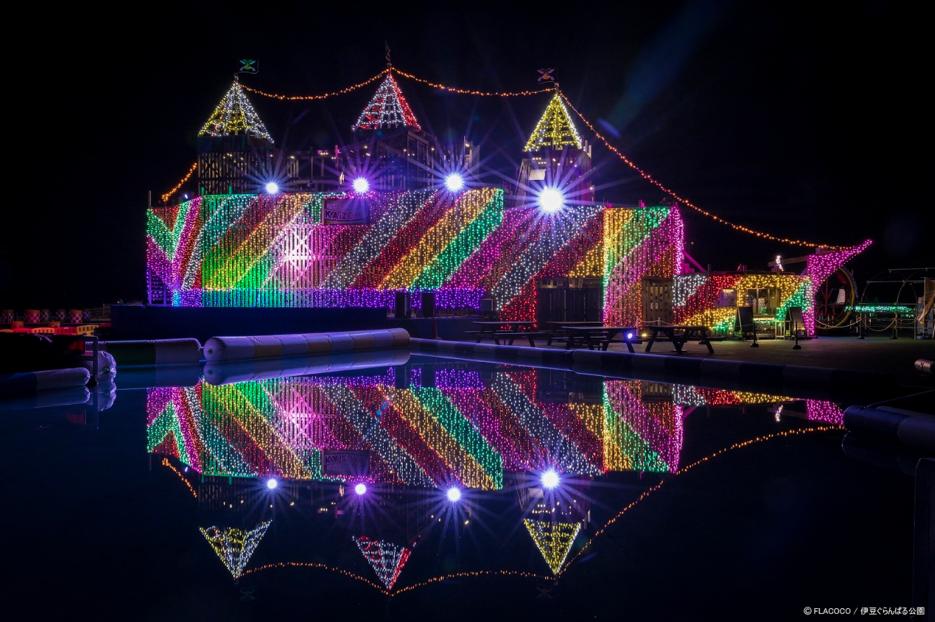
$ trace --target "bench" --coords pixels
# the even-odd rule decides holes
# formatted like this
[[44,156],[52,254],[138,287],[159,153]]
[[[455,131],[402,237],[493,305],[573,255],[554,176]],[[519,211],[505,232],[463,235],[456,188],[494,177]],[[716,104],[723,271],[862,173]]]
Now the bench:
[[714,353],[710,340],[710,330],[705,326],[648,325],[643,329],[651,334],[644,352],[651,352],[653,345],[659,340],[660,334],[668,338],[673,345],[677,353],[682,353],[684,344],[690,341],[697,341],[699,345],[704,345],[710,354]]
[[548,333],[544,331],[498,331],[492,334],[492,336],[497,345],[501,345],[501,340],[508,341],[508,345],[513,345],[514,340],[517,338],[527,338],[531,347],[535,347],[535,343],[534,339],[537,337],[546,337]]

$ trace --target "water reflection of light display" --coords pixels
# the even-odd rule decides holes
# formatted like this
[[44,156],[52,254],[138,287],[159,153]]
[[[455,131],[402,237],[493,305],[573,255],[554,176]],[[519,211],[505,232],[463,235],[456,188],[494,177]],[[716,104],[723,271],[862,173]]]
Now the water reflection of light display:
[[264,521],[251,530],[245,530],[237,528],[221,528],[214,526],[200,529],[203,535],[224,565],[230,572],[234,579],[239,579],[258,545],[263,538],[270,524],[270,521]]
[[[299,482],[320,483],[342,498],[358,484],[366,484],[366,496],[349,495],[342,505],[312,500],[316,512],[335,517],[360,510],[372,514],[355,525],[353,541],[379,580],[375,583],[358,574],[324,564],[276,562],[255,568],[317,567],[355,578],[390,595],[435,582],[412,577],[402,589],[395,586],[425,529],[454,530],[478,518],[473,491],[518,494],[522,526],[554,577],[560,576],[590,543],[626,512],[658,489],[666,480],[650,486],[599,530],[590,529],[589,495],[574,485],[611,472],[635,471],[677,476],[706,461],[707,457],[682,467],[684,419],[699,407],[783,405],[782,415],[819,423],[841,424],[842,412],[832,401],[798,400],[786,396],[630,380],[592,379],[586,389],[550,386],[552,380],[540,370],[505,368],[435,367],[428,365],[391,368],[370,375],[273,378],[218,385],[202,381],[193,387],[152,388],[147,393],[147,451],[174,459],[162,461],[187,487],[200,504],[234,508],[232,494],[243,496],[244,487],[231,487],[231,482],[280,477],[279,499],[291,499]],[[245,568],[268,525],[262,523],[253,530],[211,528],[201,530],[235,580],[254,571]],[[436,503],[433,510],[422,510],[417,534],[374,528],[373,519],[385,520],[388,505],[406,505],[402,497],[387,497],[389,489],[426,491]],[[543,574],[506,570],[457,572],[451,576],[527,576],[542,580]],[[467,504],[445,502],[445,491],[453,487],[468,493]],[[542,483],[542,474],[552,469],[562,484],[552,490]],[[583,546],[574,547],[582,533],[588,536]]]
[[[778,395],[622,380],[605,380],[600,404],[571,393],[564,401],[541,396],[535,370],[496,371],[483,378],[477,371],[462,369],[434,369],[429,387],[417,367],[410,370],[407,388],[399,388],[395,371],[366,376],[314,376],[262,380],[223,385],[200,383],[194,387],[150,388],[147,403],[147,451],[173,457],[204,476],[244,477],[273,476],[294,480],[343,481],[354,478],[387,484],[431,488],[453,483],[480,490],[502,490],[505,472],[538,471],[548,464],[563,473],[590,477],[613,471],[675,472],[679,468],[685,407],[786,403],[794,399]],[[323,468],[323,455],[355,451],[369,454],[368,474],[340,472],[341,462],[334,460],[330,469]],[[805,400],[806,420],[840,424],[842,413],[831,401]]]
[[581,528],[581,522],[571,523],[547,520],[524,519],[524,524],[547,564],[554,574],[558,574],[567,557],[576,538]]
[[387,590],[391,590],[394,586],[411,553],[409,548],[380,540],[376,540],[365,536],[353,538],[359,549],[375,571],[378,577]]

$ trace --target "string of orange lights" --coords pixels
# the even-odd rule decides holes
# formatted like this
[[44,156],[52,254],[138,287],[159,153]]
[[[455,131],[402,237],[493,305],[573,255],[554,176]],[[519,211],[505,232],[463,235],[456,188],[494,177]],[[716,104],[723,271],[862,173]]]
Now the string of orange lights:
[[268,98],[283,101],[319,101],[347,94],[353,92],[373,83],[392,70],[387,68],[360,82],[346,86],[342,88],[324,93],[308,95],[289,95],[269,92],[242,84],[241,86],[245,91]]
[[477,89],[469,89],[457,87],[429,80],[418,76],[409,72],[393,67],[390,69],[397,74],[413,81],[438,90],[458,94],[485,97],[516,97],[531,96],[540,94],[553,92],[556,88],[550,86],[534,90],[506,91],[488,91]]
[[246,576],[265,571],[277,569],[290,568],[299,568],[323,570],[344,576],[364,584],[386,595],[391,595],[382,586],[356,573],[340,568],[317,562],[276,562],[262,565],[244,570],[241,576]]
[[483,570],[479,571],[464,571],[435,576],[425,580],[399,589],[387,594],[393,597],[434,584],[443,582],[451,579],[464,578],[476,578],[489,576],[508,577],[516,577],[555,582],[554,577],[539,574],[527,571],[511,570]]
[[[549,576],[528,571],[507,569],[493,570],[461,571],[432,577],[395,590],[387,590],[382,586],[358,574],[338,567],[316,562],[274,562],[244,570],[242,577],[274,569],[301,568],[323,570],[352,579],[368,586],[388,597],[394,597],[432,585],[459,578],[504,577],[512,577],[555,582],[571,567],[574,562],[590,549],[596,539],[602,535],[623,516],[675,478],[685,474],[727,453],[780,438],[787,438],[825,432],[843,430],[841,426],[816,426],[812,427],[781,431],[758,436],[731,444],[693,462],[678,470],[671,478],[661,481],[644,491],[635,499],[619,510],[598,529],[585,545],[566,561],[557,576]],[[164,458],[162,464],[173,470],[184,481],[188,481]]]
[[173,465],[165,458],[163,458],[161,464],[162,466],[166,467],[170,470],[184,483],[192,497],[197,499],[198,495],[196,491],[186,477]]
[[161,195],[162,202],[166,203],[175,193],[179,191],[184,184],[190,179],[197,169],[197,162],[194,162],[189,168],[186,174],[181,178],[177,184],[168,191]]
[[[603,145],[643,179],[675,200],[696,212],[720,224],[725,225],[737,231],[760,238],[788,245],[833,250],[841,250],[847,246],[822,243],[773,234],[731,221],[701,207],[686,197],[676,192],[658,180],[611,143],[556,85],[541,88],[515,91],[490,91],[458,87],[430,80],[393,66],[389,66],[363,81],[330,92],[307,95],[290,95],[266,91],[245,85],[241,85],[244,90],[265,97],[282,101],[320,101],[353,92],[375,82],[386,74],[391,72],[418,83],[443,92],[482,97],[513,97],[532,96],[545,93],[557,92],[583,123]],[[189,180],[197,167],[197,163],[192,165],[185,177],[171,190],[162,195],[164,203]]]
[[580,112],[572,103],[565,93],[559,90],[559,94],[565,102],[603,145],[643,179],[680,203],[708,218],[733,229],[753,236],[789,245],[836,250],[847,248],[846,246],[827,244],[775,235],[732,222],[699,206],[690,200],[672,190],[636,164],[636,163],[617,148],[597,130],[593,123]]
[[785,438],[823,432],[844,430],[841,426],[816,426],[775,432],[736,442],[728,446],[716,451],[689,464],[675,472],[671,478],[662,480],[645,490],[635,499],[623,507],[594,532],[586,544],[567,560],[559,575],[563,574],[579,558],[589,549],[596,539],[602,535],[622,517],[660,489],[667,483],[682,475],[727,453],[780,438]]

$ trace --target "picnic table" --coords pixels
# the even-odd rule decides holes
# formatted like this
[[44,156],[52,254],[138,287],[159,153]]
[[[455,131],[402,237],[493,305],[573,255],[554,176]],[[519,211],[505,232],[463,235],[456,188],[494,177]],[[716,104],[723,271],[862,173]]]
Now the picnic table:
[[[610,343],[615,341],[625,343],[629,352],[634,353],[632,341],[639,341],[639,333],[637,328],[633,326],[620,326],[588,325],[569,324],[561,327],[569,332],[567,344],[568,349],[572,348],[579,339],[592,351],[596,345],[606,352]],[[625,337],[621,340],[615,340],[616,336],[622,333]]]
[[684,344],[689,341],[697,340],[700,345],[705,345],[711,355],[714,353],[710,340],[710,335],[708,327],[704,326],[655,325],[647,325],[642,329],[650,334],[644,351],[649,353],[660,335],[666,336],[672,343],[676,352],[682,353]]
[[516,338],[524,338],[528,339],[530,346],[535,347],[534,337],[545,335],[543,333],[534,331],[535,322],[526,320],[509,320],[505,321],[494,320],[490,321],[473,321],[474,325],[478,326],[478,331],[468,331],[469,334],[476,334],[478,343],[485,338],[491,338],[498,346],[502,340],[507,341],[510,346]]
[[602,322],[598,320],[592,321],[563,321],[553,320],[545,323],[551,327],[548,336],[547,345],[551,345],[556,341],[564,342],[567,344],[568,340],[575,338],[566,327],[573,326],[601,326]]

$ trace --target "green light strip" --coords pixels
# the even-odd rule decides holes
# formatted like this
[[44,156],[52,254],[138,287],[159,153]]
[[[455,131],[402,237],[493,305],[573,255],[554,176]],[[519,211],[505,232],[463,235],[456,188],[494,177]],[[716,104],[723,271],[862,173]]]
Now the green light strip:
[[494,489],[503,489],[503,464],[501,455],[489,444],[473,425],[439,389],[424,387],[422,388],[412,388],[412,392],[428,413],[432,415],[446,431],[450,435],[470,454],[491,478]]
[[146,210],[147,226],[147,232],[171,261],[174,257],[188,213],[191,208],[193,201],[186,201],[178,205],[178,213],[172,228],[170,229],[163,220],[158,217],[152,209]]
[[605,419],[605,425],[610,432],[612,440],[620,449],[622,454],[630,459],[632,469],[637,471],[660,472],[669,472],[669,467],[656,451],[651,448],[627,423],[625,418],[614,410],[605,386],[603,394],[603,399]]
[[914,307],[906,305],[867,304],[859,304],[855,305],[849,305],[845,307],[846,310],[858,313],[894,313],[902,315],[914,315],[915,311]]
[[435,289],[441,287],[444,283],[502,222],[503,218],[503,195],[502,190],[497,190],[488,205],[480,215],[460,232],[444,249],[435,259],[428,263],[412,285],[413,289]]
[[788,309],[794,307],[799,307],[804,312],[811,308],[813,296],[810,295],[811,289],[811,281],[807,279],[801,283],[792,295],[780,304],[774,316],[774,320],[778,322],[785,321]]
[[183,463],[190,464],[191,462],[186,450],[185,443],[181,430],[180,423],[176,414],[174,405],[171,401],[167,403],[166,408],[157,417],[147,429],[147,453],[153,453],[156,446],[163,442],[168,434],[172,432],[175,443],[178,457]]
[[666,207],[653,207],[633,210],[630,217],[621,228],[622,235],[616,240],[607,240],[607,234],[605,230],[604,249],[605,255],[603,283],[606,290],[611,276],[614,270],[623,258],[627,257],[649,237],[654,229],[658,228],[669,215],[670,209]]

